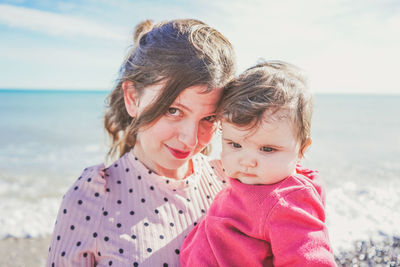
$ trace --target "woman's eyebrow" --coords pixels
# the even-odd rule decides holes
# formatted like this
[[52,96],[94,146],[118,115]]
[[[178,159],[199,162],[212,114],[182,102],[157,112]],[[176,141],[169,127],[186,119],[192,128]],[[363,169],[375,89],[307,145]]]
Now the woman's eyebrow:
[[[193,113],[193,110],[191,108],[180,103],[173,103],[172,106],[175,106],[185,110],[186,111]],[[208,113],[211,115],[215,115],[216,107],[212,112]]]
[[181,108],[187,111],[192,112],[192,110],[188,107],[180,103],[174,103],[173,105]]

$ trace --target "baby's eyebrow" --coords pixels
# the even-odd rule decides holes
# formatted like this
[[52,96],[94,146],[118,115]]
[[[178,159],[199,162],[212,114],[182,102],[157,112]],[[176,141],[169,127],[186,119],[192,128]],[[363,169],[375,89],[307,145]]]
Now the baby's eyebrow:
[[230,139],[232,138],[223,137],[222,140],[225,141],[237,143],[240,143],[240,140],[235,139],[237,140]]
[[264,145],[260,145],[260,147],[267,147],[278,148],[278,149],[282,148],[282,146],[269,144],[262,144]]

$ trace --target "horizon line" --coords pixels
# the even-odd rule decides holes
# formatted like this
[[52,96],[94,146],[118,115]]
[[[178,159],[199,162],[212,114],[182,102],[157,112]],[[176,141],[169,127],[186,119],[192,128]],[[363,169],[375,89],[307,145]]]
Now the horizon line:
[[55,89],[43,88],[45,89],[29,88],[1,88],[0,86],[0,92],[22,92],[20,93],[27,92],[44,92],[55,93],[59,92],[70,93],[84,92],[95,93],[110,92],[113,90],[99,89],[83,89],[85,88],[77,89],[78,88],[72,89],[64,89],[66,88]]
[[[58,89],[52,89],[46,88],[42,89],[32,88],[0,88],[0,92],[15,92],[26,93],[30,92],[34,93],[35,92],[40,93],[38,92],[59,93],[110,93],[113,89],[106,90],[108,89],[85,89],[83,88],[79,89],[75,88],[69,89],[62,88]],[[369,95],[392,96],[399,96],[400,92],[379,92],[381,93],[375,92],[333,92],[312,92],[312,94],[317,95]]]

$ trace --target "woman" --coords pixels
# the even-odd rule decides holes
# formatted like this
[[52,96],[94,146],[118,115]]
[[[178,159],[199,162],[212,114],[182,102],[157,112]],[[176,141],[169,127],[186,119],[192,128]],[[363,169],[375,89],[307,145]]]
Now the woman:
[[105,117],[105,127],[112,139],[109,155],[119,154],[120,158],[106,168],[102,164],[86,169],[65,196],[61,205],[49,251],[47,266],[175,266],[179,265],[179,249],[186,235],[207,211],[213,198],[222,188],[223,182],[213,172],[223,173],[219,164],[212,165],[203,154],[216,129],[215,114],[222,87],[230,80],[235,71],[233,49],[228,40],[219,32],[200,21],[188,19],[170,21],[154,25],[149,20],[138,25],[135,32],[133,47],[121,67],[120,78],[109,98],[109,105]]

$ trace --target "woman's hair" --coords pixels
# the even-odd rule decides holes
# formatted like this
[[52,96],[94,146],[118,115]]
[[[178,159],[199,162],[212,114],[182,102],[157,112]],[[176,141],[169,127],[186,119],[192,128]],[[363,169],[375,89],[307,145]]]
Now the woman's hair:
[[[104,121],[105,128],[109,134],[112,141],[108,156],[112,156],[119,152],[119,157],[127,152],[135,145],[137,133],[140,128],[150,124],[162,116],[183,90],[193,85],[206,85],[205,93],[210,91],[214,88],[222,87],[233,77],[235,70],[235,60],[232,45],[221,33],[201,21],[190,19],[180,19],[154,24],[149,19],[137,25],[134,34],[134,42],[120,69],[120,75],[115,87],[108,97]],[[125,107],[122,85],[124,81],[132,81],[140,98],[145,87],[161,82],[165,84],[163,89],[155,101],[147,107],[138,118],[131,118]]]
[[[280,111],[284,111],[284,119],[288,116],[292,120],[297,136],[298,140],[302,146],[311,135],[311,123],[313,108],[313,99],[311,94],[308,89],[306,79],[302,71],[294,65],[280,61],[266,61],[248,69],[238,77],[225,86],[223,92],[217,112],[219,118],[229,123],[235,124],[240,127],[245,127],[249,130],[257,128],[263,120],[276,119],[282,118]],[[269,111],[270,118],[265,117],[265,111]]]

